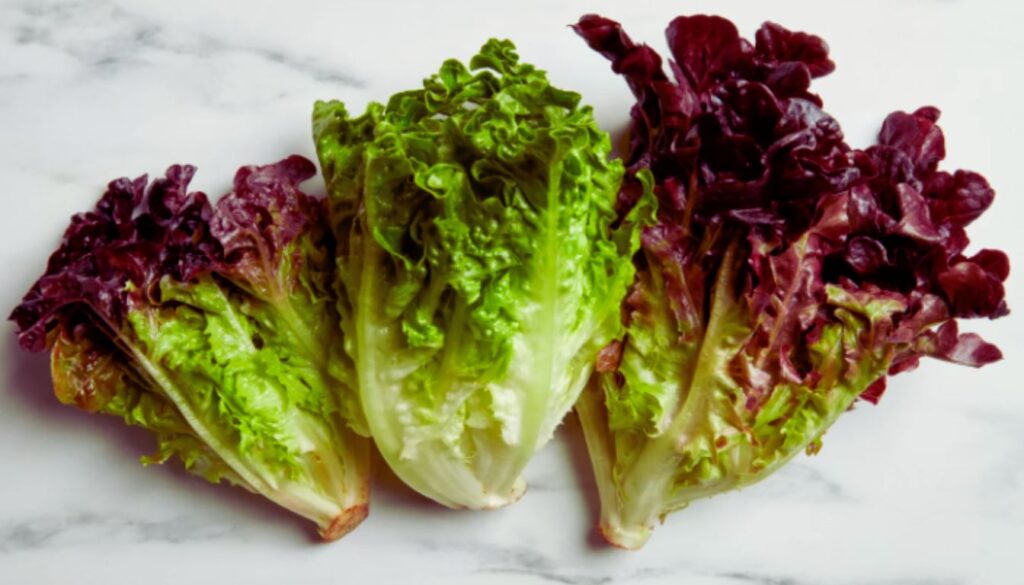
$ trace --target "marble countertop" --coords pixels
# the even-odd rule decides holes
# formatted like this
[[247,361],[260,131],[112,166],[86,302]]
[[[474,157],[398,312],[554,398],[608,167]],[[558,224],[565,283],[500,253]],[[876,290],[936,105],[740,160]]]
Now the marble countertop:
[[[0,339],[0,583],[156,584],[169,583],[460,583],[762,585],[979,585],[1024,583],[1024,371],[1020,370],[1024,337],[1016,317],[968,325],[1003,347],[1005,361],[978,371],[929,362],[912,374],[894,378],[879,407],[860,406],[831,429],[817,458],[800,457],[765,483],[702,502],[670,517],[640,553],[603,547],[594,533],[596,496],[576,423],[570,420],[527,469],[530,492],[512,508],[482,513],[448,511],[423,500],[380,471],[369,519],[343,541],[317,545],[307,524],[240,490],[207,485],[172,466],[144,469],[136,459],[152,447],[147,436],[111,418],[86,415],[58,404],[49,389],[46,358],[18,352],[9,324]],[[71,214],[91,206],[111,177],[159,172],[175,161],[199,165],[195,188],[223,193],[237,165],[313,153],[307,122],[313,99],[339,97],[355,107],[415,84],[448,57],[468,57],[488,36],[512,37],[524,58],[547,69],[556,84],[581,91],[608,130],[621,131],[630,101],[625,85],[564,25],[592,10],[623,21],[633,36],[662,48],[664,25],[681,11],[718,11],[734,19],[747,36],[766,18],[828,38],[839,69],[817,86],[856,146],[870,141],[887,111],[933,104],[942,108],[949,153],[947,168],[967,167],[985,173],[999,192],[993,210],[973,227],[975,245],[1005,248],[1017,265],[1023,261],[1024,176],[1020,159],[1024,4],[1008,1],[789,2],[769,9],[762,2],[453,2],[373,1],[327,2],[0,1],[0,267],[0,307],[8,311],[39,273]],[[1024,309],[1019,269],[1008,282],[1011,308]]]

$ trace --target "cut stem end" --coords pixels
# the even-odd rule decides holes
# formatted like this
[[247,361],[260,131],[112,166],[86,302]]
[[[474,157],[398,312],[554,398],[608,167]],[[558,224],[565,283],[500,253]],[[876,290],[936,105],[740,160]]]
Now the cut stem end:
[[598,528],[600,534],[608,543],[616,547],[627,550],[638,550],[647,542],[652,532],[652,527],[638,525],[630,526],[624,526],[602,521]]
[[368,515],[369,505],[364,503],[350,507],[333,519],[328,526],[320,531],[323,540],[328,542],[336,540],[347,534],[357,527]]
[[505,507],[518,501],[525,494],[527,486],[525,481],[522,477],[518,477],[506,495],[489,494],[483,499],[480,506],[475,509],[486,510],[493,510]]

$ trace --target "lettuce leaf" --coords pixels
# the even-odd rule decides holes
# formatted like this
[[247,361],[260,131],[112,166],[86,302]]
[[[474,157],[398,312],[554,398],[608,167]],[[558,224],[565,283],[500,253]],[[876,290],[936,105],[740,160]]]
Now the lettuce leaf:
[[298,185],[315,174],[313,163],[295,155],[272,165],[239,169],[232,191],[212,207],[204,194],[186,191],[195,168],[175,165],[149,185],[146,177],[114,180],[93,211],[75,216],[45,271],[12,314],[22,347],[32,351],[51,350],[54,390],[59,400],[88,412],[108,413],[154,432],[157,452],[142,459],[147,465],[178,457],[187,469],[215,483],[225,480],[263,496],[315,522],[326,539],[341,537],[367,516],[368,444],[355,390],[354,364],[344,351],[331,291],[333,240],[325,218],[324,202],[300,192]]
[[520,61],[511,42],[490,40],[467,66],[450,59],[418,89],[397,93],[384,105],[372,102],[361,116],[351,116],[341,101],[317,102],[313,115],[314,136],[328,191],[331,221],[339,245],[337,282],[341,328],[358,370],[360,394],[369,428],[386,461],[409,486],[449,507],[492,508],[517,500],[525,486],[519,475],[533,453],[547,441],[588,380],[597,351],[620,332],[619,304],[635,272],[630,260],[639,243],[638,224],[654,210],[650,196],[627,217],[617,218],[614,205],[622,174],[621,162],[609,161],[610,138],[596,126],[590,108],[579,106],[580,95],[551,86],[543,72]]
[[657,520],[694,500],[760,481],[800,452],[817,453],[824,433],[858,398],[877,403],[888,375],[911,369],[925,355],[977,367],[1001,358],[999,350],[973,334],[959,334],[956,318],[999,317],[1007,313],[1003,287],[1009,265],[1004,253],[988,249],[966,257],[966,227],[990,205],[995,194],[980,174],[937,170],[945,151],[936,108],[890,114],[875,146],[859,151],[846,144],[838,122],[822,110],[822,99],[809,91],[811,80],[835,69],[821,38],[766,22],[751,42],[741,38],[732,22],[715,16],[678,17],[667,28],[672,78],[664,73],[661,57],[648,46],[634,43],[614,21],[590,14],[574,27],[590,46],[608,58],[636,95],[619,212],[630,213],[640,182],[654,178],[658,209],[656,224],[644,230],[636,280],[623,304],[624,338],[605,347],[596,374],[576,406],[590,452],[601,500],[600,530],[611,543],[628,548],[643,546]]

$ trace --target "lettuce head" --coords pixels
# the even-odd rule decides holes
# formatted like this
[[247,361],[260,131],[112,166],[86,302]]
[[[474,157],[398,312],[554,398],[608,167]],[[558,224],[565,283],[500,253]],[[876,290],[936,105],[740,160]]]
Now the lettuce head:
[[494,508],[516,500],[524,490],[521,471],[569,411],[590,374],[598,350],[620,332],[619,304],[635,272],[630,259],[638,244],[638,225],[651,208],[639,204],[631,214],[620,219],[614,207],[623,171],[621,163],[609,160],[610,138],[596,126],[590,107],[580,106],[580,95],[551,86],[543,71],[520,61],[511,42],[490,40],[468,65],[449,59],[417,89],[394,94],[386,104],[372,103],[356,117],[339,101],[317,102],[313,115],[314,136],[327,187],[332,228],[338,243],[337,273],[340,325],[358,374],[360,396],[368,426],[385,460],[408,485],[448,507]]
[[579,20],[575,30],[625,78],[635,97],[620,209],[629,210],[642,183],[653,178],[658,207],[656,223],[644,229],[636,279],[623,305],[624,336],[601,351],[596,376],[577,404],[601,499],[600,530],[611,543],[631,549],[643,545],[660,518],[696,500],[763,480],[800,452],[817,453],[828,428],[857,401],[878,402],[888,375],[912,369],[923,355],[977,367],[1001,358],[999,350],[976,335],[959,332],[957,318],[997,318],[1007,313],[1003,286],[1009,267],[1005,253],[985,249],[968,256],[966,227],[990,205],[995,194],[983,177],[968,171],[945,172],[937,169],[945,151],[936,108],[893,113],[885,120],[876,145],[861,151],[846,144],[838,122],[823,110],[821,98],[809,91],[811,80],[834,70],[826,44],[818,37],[766,22],[751,42],[741,38],[731,21],[701,14],[672,20],[666,34],[672,57],[669,76],[653,48],[633,42],[615,21],[592,15]]
[[367,513],[369,447],[354,387],[354,365],[343,349],[332,290],[334,242],[326,221],[324,202],[300,192],[298,185],[315,174],[313,163],[296,155],[272,165],[242,168],[236,173],[233,191],[212,206],[204,194],[187,190],[195,167],[175,165],[161,178],[148,182],[146,177],[114,180],[93,211],[76,215],[44,272],[12,314],[22,347],[32,351],[50,350],[54,390],[60,401],[86,411],[112,414],[154,433],[156,452],[143,458],[146,465],[178,458],[188,470],[215,483],[225,481],[247,489],[315,522],[325,539],[339,538],[360,523]]

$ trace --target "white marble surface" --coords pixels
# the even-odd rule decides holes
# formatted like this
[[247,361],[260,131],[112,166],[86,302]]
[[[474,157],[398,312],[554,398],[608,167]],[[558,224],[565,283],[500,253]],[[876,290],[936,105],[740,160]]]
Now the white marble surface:
[[[8,324],[0,354],[0,583],[155,584],[168,583],[503,583],[749,585],[975,585],[1024,583],[1024,395],[1020,316],[972,325],[1003,347],[1007,360],[978,372],[929,362],[918,371],[895,379],[879,408],[861,407],[837,423],[818,458],[800,458],[764,484],[697,504],[670,517],[641,553],[601,547],[591,528],[596,505],[589,469],[573,422],[528,467],[529,494],[512,508],[488,513],[451,512],[427,503],[386,477],[378,479],[370,517],[355,533],[332,545],[315,544],[306,525],[253,496],[188,477],[172,467],[143,469],[135,459],[150,447],[146,434],[59,405],[50,393],[45,358],[19,354]],[[1024,183],[1022,179],[1024,12],[1021,2],[927,1],[763,3],[759,2],[449,2],[392,2],[1,1],[0,12],[0,308],[8,312],[41,269],[71,213],[91,206],[106,181],[118,175],[161,171],[172,162],[193,162],[201,168],[195,186],[219,194],[239,164],[273,161],[293,151],[312,156],[307,120],[312,99],[338,96],[356,106],[416,83],[448,56],[468,57],[489,36],[509,36],[560,84],[582,91],[609,130],[622,128],[630,98],[624,86],[565,25],[587,10],[621,19],[635,37],[663,48],[662,27],[680,11],[717,11],[733,18],[747,35],[765,18],[828,38],[839,70],[818,86],[855,145],[869,141],[886,111],[932,103],[943,108],[951,163],[984,172],[999,191],[993,210],[973,227],[976,243],[1009,250],[1016,269],[1008,284],[1012,309],[1024,311],[1021,283]]]

